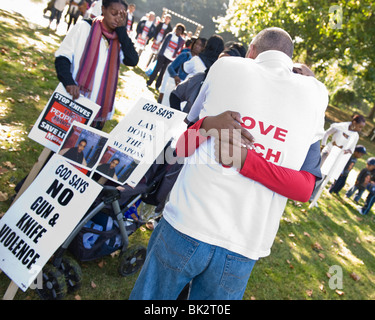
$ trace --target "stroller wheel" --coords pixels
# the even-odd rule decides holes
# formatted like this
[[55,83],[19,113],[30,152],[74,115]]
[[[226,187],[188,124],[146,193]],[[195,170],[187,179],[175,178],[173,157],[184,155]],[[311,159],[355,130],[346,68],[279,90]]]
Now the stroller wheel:
[[61,299],[66,295],[67,291],[67,287],[63,273],[55,267],[51,265],[46,265],[43,269],[43,282],[42,289],[37,288],[36,290],[41,299],[46,300],[57,300]]
[[67,286],[67,289],[70,293],[75,291],[80,288],[82,279],[82,272],[81,268],[77,262],[72,258],[68,257],[63,257],[62,260],[61,264],[59,268],[60,271],[63,272]]
[[118,270],[119,274],[122,276],[128,276],[133,274],[137,272],[142,266],[145,260],[146,254],[146,248],[142,246],[135,246],[127,248],[127,250],[120,255],[120,264]]

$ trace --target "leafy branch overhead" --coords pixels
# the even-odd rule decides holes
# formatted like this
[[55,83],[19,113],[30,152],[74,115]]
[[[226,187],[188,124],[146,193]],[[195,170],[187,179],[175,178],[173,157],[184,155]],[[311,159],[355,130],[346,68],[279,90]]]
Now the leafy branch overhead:
[[292,2],[257,0],[259,1],[235,0],[230,2],[228,9],[225,16],[217,18],[218,27],[219,31],[227,31],[233,33],[244,43],[248,43],[255,34],[266,27],[274,26],[283,28],[289,32],[295,43],[295,60],[305,63],[313,68],[318,78],[324,82],[332,93],[340,87],[350,87],[360,99],[364,99],[371,105],[372,111],[369,116],[372,120],[375,110],[375,69],[374,65],[375,49],[375,20],[374,13],[375,3],[369,0],[359,1],[349,1],[339,0],[334,3],[321,0],[308,1],[298,0]]

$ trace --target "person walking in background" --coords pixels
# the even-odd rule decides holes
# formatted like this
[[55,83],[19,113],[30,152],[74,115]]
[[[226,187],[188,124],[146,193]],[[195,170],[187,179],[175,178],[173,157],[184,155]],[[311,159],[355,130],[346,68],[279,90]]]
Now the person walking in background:
[[136,48],[139,56],[141,55],[146,46],[154,35],[156,27],[155,24],[155,14],[152,10],[146,15],[145,19],[141,19],[141,20],[138,24],[136,30]]
[[213,35],[208,39],[205,47],[203,51],[199,54],[183,64],[183,70],[187,73],[189,77],[199,72],[203,72],[211,67],[214,62],[218,59],[219,55],[223,52],[224,48],[224,41],[222,37],[218,35]]
[[155,29],[155,31],[153,35],[153,43],[151,47],[151,52],[152,50],[153,55],[156,55],[159,50],[160,46],[165,38],[173,29],[171,24],[171,20],[172,18],[170,14],[166,14],[163,18],[163,20],[158,23]]
[[[353,153],[356,145],[359,139],[359,134],[365,126],[366,122],[365,118],[361,115],[355,114],[350,122],[332,123],[328,129],[325,133],[322,139],[322,165],[325,160],[330,152],[333,146],[335,146],[343,150],[344,153]],[[327,143],[328,139],[331,135],[332,137],[331,141]]]
[[182,36],[185,30],[185,26],[180,23],[176,25],[175,30],[167,35],[164,40],[158,54],[157,58],[157,62],[154,69],[149,78],[147,82],[147,86],[151,86],[154,80],[156,79],[155,88],[159,89],[166,69],[169,64],[176,58],[181,51],[185,43],[185,42]]
[[188,47],[182,51],[174,61],[169,65],[167,70],[169,74],[174,80],[176,86],[182,81],[186,79],[187,75],[183,68],[183,64],[188,61],[193,57],[198,56],[204,50],[207,40],[199,37],[200,38],[193,38],[188,41],[191,41],[190,47]]
[[364,156],[367,152],[365,147],[361,145],[357,145],[352,155],[347,163],[344,168],[338,179],[332,184],[329,190],[330,193],[334,193],[338,195],[341,190],[345,185],[348,175],[355,165],[358,159]]
[[169,64],[163,78],[158,99],[158,102],[166,106],[170,106],[170,94],[182,81],[186,79],[187,75],[183,69],[183,63],[189,60],[193,57],[197,55],[204,50],[206,39],[204,38],[194,38],[187,40],[186,44],[191,43],[184,48],[174,61]]
[[363,193],[369,185],[371,181],[371,177],[375,175],[375,158],[373,157],[372,157],[367,160],[366,166],[365,168],[361,170],[356,179],[355,183],[346,193],[346,197],[350,198],[357,190],[356,196],[355,194],[354,198],[354,202],[358,202],[361,198]]
[[69,0],[55,0],[54,4],[51,10],[51,15],[49,19],[49,23],[48,28],[50,28],[53,21],[54,20],[56,19],[56,24],[55,31],[57,31],[57,28],[60,22],[63,11],[66,5],[68,4]]
[[81,14],[79,7],[83,1],[80,2],[77,0],[77,2],[73,0],[70,0],[69,6],[67,14],[69,17],[67,28],[67,32],[68,31],[72,23],[74,25],[77,23],[78,19]]
[[121,62],[129,66],[136,66],[139,58],[133,44],[126,31],[126,14],[127,4],[122,0],[103,0],[103,15],[92,20],[83,20],[76,24],[68,33],[55,54],[56,59],[55,64],[58,78],[63,84],[69,94],[76,100],[81,94],[95,102],[101,107],[93,122],[92,126],[98,129],[102,129],[106,121],[112,117],[114,110],[114,102],[118,79],[118,75]]
[[[362,115],[354,114],[351,122],[332,123],[328,129],[325,132],[321,142],[321,168],[331,152],[332,148],[336,147],[342,150],[342,154],[353,154],[355,148],[359,139],[359,134],[365,126],[366,122],[365,118]],[[316,202],[318,197],[321,190],[327,182],[327,174],[325,174],[321,180],[317,182],[313,193],[310,200],[313,203],[310,205],[317,205]],[[330,136],[332,136],[330,141],[327,143]],[[335,166],[336,162],[331,165],[331,166]]]
[[134,18],[134,14],[136,7],[137,6],[133,3],[129,4],[127,12],[127,18],[126,27],[129,37],[131,37],[131,33],[133,30]]
[[96,0],[98,1],[93,1],[93,2],[88,10],[88,17],[93,19],[102,15],[102,0]]
[[[371,172],[371,175],[370,182],[366,187],[369,192],[366,198],[365,203],[362,207],[358,207],[357,209],[360,214],[365,215],[366,215],[371,211],[372,207],[375,202],[375,173],[373,169]],[[375,158],[371,158],[374,159],[375,161]]]

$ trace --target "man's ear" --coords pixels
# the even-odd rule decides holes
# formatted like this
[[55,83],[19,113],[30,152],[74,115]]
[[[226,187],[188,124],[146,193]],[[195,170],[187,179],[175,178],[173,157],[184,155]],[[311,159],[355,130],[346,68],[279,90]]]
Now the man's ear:
[[249,48],[247,52],[246,57],[247,58],[255,59],[257,55],[255,47],[253,44],[250,44]]

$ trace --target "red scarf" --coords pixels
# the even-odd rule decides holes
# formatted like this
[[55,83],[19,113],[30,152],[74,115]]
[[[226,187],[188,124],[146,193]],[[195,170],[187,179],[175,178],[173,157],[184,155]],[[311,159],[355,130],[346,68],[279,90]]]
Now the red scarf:
[[79,68],[76,79],[81,91],[84,93],[91,93],[92,89],[95,72],[98,61],[99,51],[101,39],[103,34],[108,39],[109,43],[108,55],[96,103],[102,107],[95,118],[95,121],[106,121],[108,113],[112,112],[117,85],[120,62],[119,56],[120,48],[119,40],[115,31],[111,33],[107,31],[103,23],[103,17],[101,16],[93,20],[92,27],[81,58]]

